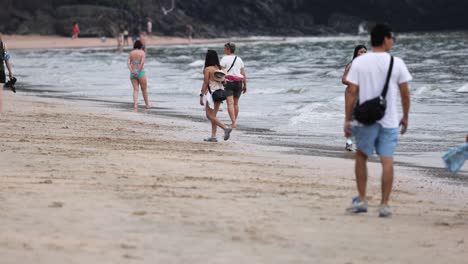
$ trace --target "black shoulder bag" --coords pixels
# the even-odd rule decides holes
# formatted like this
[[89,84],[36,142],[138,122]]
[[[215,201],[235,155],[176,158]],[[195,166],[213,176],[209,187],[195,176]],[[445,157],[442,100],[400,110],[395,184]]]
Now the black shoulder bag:
[[388,72],[387,77],[384,88],[380,96],[367,101],[361,104],[357,103],[357,105],[354,110],[354,118],[361,123],[365,125],[370,125],[375,123],[383,118],[385,114],[386,108],[386,95],[388,90],[388,86],[392,71],[394,62],[393,56],[391,56],[390,66]]

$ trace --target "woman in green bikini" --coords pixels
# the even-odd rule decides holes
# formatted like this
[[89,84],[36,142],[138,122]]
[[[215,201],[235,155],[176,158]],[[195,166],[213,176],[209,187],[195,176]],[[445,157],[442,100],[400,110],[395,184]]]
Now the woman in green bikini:
[[137,40],[134,44],[134,50],[130,52],[128,59],[127,65],[130,72],[130,78],[133,88],[133,96],[134,110],[138,112],[138,95],[140,87],[141,87],[142,92],[145,103],[147,110],[153,106],[149,102],[147,90],[147,79],[144,68],[145,58],[145,53],[143,50],[143,45],[141,41]]

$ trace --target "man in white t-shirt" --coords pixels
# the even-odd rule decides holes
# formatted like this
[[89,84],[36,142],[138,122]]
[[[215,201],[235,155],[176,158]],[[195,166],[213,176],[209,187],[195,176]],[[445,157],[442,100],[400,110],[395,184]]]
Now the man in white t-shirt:
[[[393,154],[398,142],[399,126],[402,125],[401,134],[405,133],[408,126],[408,118],[410,103],[409,87],[408,82],[413,79],[402,59],[395,57],[387,92],[386,97],[387,104],[384,117],[376,123],[369,125],[364,125],[352,120],[353,106],[357,99],[360,104],[377,97],[381,95],[385,84],[390,66],[391,56],[388,52],[393,46],[395,38],[391,29],[387,25],[377,24],[371,31],[372,52],[361,56],[355,59],[347,76],[347,80],[350,84],[346,94],[346,107],[344,131],[346,137],[354,136],[357,144],[356,163],[355,169],[357,186],[359,196],[353,199],[352,205],[346,211],[353,213],[360,213],[367,212],[366,190],[367,180],[367,158],[375,152],[379,155],[382,166],[382,198],[379,213],[379,217],[391,217],[392,211],[388,204],[393,182]],[[399,120],[397,100],[400,93],[403,111],[403,117]]]
[[232,122],[232,128],[237,128],[237,120],[239,112],[239,100],[242,93],[246,94],[247,88],[247,81],[244,64],[241,58],[235,55],[236,47],[234,43],[229,42],[224,45],[224,53],[225,55],[222,59],[220,63],[222,68],[227,71],[226,79],[227,83],[225,90],[227,98],[228,110],[229,115]]

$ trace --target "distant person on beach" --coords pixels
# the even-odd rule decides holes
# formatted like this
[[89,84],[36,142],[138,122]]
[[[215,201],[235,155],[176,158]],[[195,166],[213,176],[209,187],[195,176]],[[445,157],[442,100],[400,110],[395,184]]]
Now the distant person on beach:
[[146,52],[147,42],[148,42],[147,33],[143,31],[139,33],[139,39],[143,45],[142,49],[145,53]]
[[151,36],[152,34],[152,22],[150,18],[148,18],[147,21],[147,32],[148,36]]
[[186,31],[189,43],[193,42],[192,41],[193,35],[193,26],[191,24],[187,24],[186,27]]
[[124,40],[124,35],[122,31],[119,31],[116,38],[117,40],[117,51],[118,53],[122,53],[123,52]]
[[75,21],[73,24],[72,31],[72,39],[75,39],[79,37],[80,30],[78,25]]
[[8,70],[8,75],[11,82],[14,79],[12,69],[11,71],[10,58],[7,48],[4,42],[3,43],[1,32],[0,35],[0,113],[2,112],[3,106],[3,87],[6,82],[6,78],[4,65],[7,65],[6,66]]
[[[346,137],[354,136],[357,147],[355,170],[358,193],[358,197],[354,198],[351,205],[347,210],[350,213],[360,213],[367,212],[366,190],[367,182],[367,159],[375,152],[379,155],[382,166],[382,197],[378,212],[380,217],[391,217],[392,211],[388,204],[393,184],[394,168],[393,159],[394,151],[397,145],[399,131],[397,127],[401,126],[400,134],[404,134],[408,127],[408,120],[410,105],[409,83],[412,77],[402,59],[392,56],[388,53],[394,45],[395,37],[390,27],[383,24],[377,24],[371,31],[372,52],[360,56],[354,60],[348,73],[346,80],[349,84],[346,94],[345,105],[346,105],[344,131]],[[362,105],[370,100],[377,98],[376,102],[382,101],[378,99],[384,89],[387,78],[389,79],[388,86],[388,91],[385,97],[386,101],[386,106],[383,118],[372,124],[364,125],[352,120],[354,104],[358,98],[359,110],[363,109]],[[400,93],[403,116],[400,120],[398,116],[397,103],[398,93]]]
[[123,44],[124,46],[128,46],[129,44],[129,32],[127,27],[126,26],[123,32],[123,36],[124,40]]
[[[342,77],[342,83],[347,86],[346,90],[347,90],[350,83],[346,80],[347,76],[353,60],[357,57],[366,53],[367,51],[367,49],[365,45],[357,45],[354,49],[353,57],[351,61],[346,65],[344,73]],[[352,147],[353,143],[351,136],[350,138],[347,138],[346,142],[345,149],[349,151],[352,151]]]
[[239,113],[239,100],[242,93],[247,93],[247,81],[245,69],[243,60],[239,57],[235,55],[236,47],[235,43],[229,42],[224,45],[224,52],[225,56],[221,59],[221,67],[227,71],[226,81],[227,81],[225,89],[227,98],[228,110],[229,115],[232,122],[231,127],[233,128],[237,128],[237,120]]
[[132,41],[135,42],[138,40],[139,40],[140,31],[138,26],[136,24],[132,29],[131,38],[132,36]]
[[[232,129],[221,122],[217,117],[217,113],[218,113],[221,102],[214,102],[212,95],[215,91],[224,89],[223,83],[224,79],[225,73],[222,69],[219,62],[219,58],[217,52],[213,50],[208,50],[206,54],[205,65],[203,71],[204,79],[200,95],[200,105],[205,106],[206,114],[207,118],[211,121],[211,136],[203,140],[209,142],[217,142],[217,127],[223,128],[224,132],[224,140],[229,140]],[[218,75],[222,75],[221,77]]]
[[130,78],[133,88],[133,96],[134,110],[138,112],[138,97],[140,86],[142,91],[142,92],[145,103],[147,109],[152,108],[148,98],[147,85],[147,77],[145,73],[144,66],[146,57],[145,53],[142,49],[143,45],[141,41],[137,40],[134,44],[134,50],[130,52],[127,63],[128,68],[130,71]]

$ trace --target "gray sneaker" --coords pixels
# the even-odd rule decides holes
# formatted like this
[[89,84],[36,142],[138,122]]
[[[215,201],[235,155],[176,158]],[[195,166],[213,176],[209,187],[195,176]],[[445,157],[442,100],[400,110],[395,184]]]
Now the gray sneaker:
[[392,211],[390,207],[391,206],[385,205],[381,205],[378,210],[379,216],[380,217],[384,218],[388,218],[392,217]]
[[368,207],[367,201],[358,201],[360,200],[356,197],[354,198],[353,198],[351,206],[346,209],[346,212],[353,214],[363,213],[367,213],[367,205]]
[[230,127],[226,127],[226,129],[224,131],[224,140],[227,141],[230,137],[231,131],[232,133],[232,128]]
[[205,142],[218,142],[217,138],[213,137],[210,137],[203,139]]

